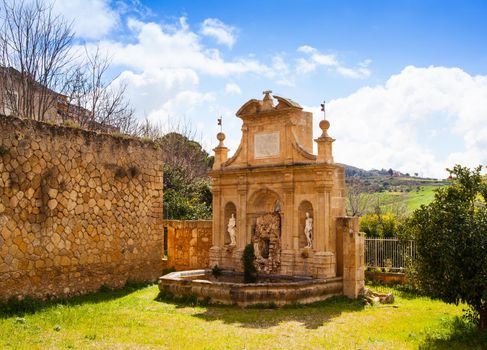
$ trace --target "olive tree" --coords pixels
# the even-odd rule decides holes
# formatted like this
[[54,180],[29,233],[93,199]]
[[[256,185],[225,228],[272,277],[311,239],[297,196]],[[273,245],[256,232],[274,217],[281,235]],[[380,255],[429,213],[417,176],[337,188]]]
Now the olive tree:
[[471,307],[470,315],[474,317],[480,329],[487,329],[487,184],[481,174],[481,165],[473,170],[457,165],[450,172],[450,185],[438,189],[433,202],[415,211],[405,226],[407,231],[413,236],[417,243],[418,254],[416,265],[418,281],[420,289],[432,297],[440,299],[448,303],[465,303]]

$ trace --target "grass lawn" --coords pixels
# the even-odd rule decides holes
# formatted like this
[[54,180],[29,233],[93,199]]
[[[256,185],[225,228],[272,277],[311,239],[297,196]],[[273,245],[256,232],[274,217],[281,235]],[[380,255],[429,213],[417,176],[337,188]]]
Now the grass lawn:
[[6,312],[0,313],[0,349],[280,349],[413,349],[420,348],[443,349],[481,349],[481,340],[473,328],[459,320],[461,308],[425,298],[417,297],[394,290],[396,301],[394,305],[371,306],[363,307],[361,303],[343,298],[337,298],[309,306],[278,309],[241,309],[234,307],[212,306],[194,306],[169,302],[157,301],[158,289],[155,285],[141,288],[129,288],[74,298],[58,303],[49,303],[36,306],[36,311],[21,316]]
[[386,212],[390,210],[391,202],[407,204],[406,205],[408,213],[411,213],[422,205],[426,205],[433,201],[434,197],[434,191],[439,187],[432,185],[430,186],[421,186],[418,192],[414,191],[406,192],[384,192],[379,194],[383,203],[382,207]]

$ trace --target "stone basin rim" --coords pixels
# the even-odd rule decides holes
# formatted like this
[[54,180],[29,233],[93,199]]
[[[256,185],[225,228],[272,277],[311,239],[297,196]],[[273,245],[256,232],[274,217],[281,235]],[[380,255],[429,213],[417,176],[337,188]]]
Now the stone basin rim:
[[[227,282],[219,281],[212,281],[196,279],[192,280],[185,279],[184,277],[211,275],[212,271],[211,269],[200,269],[196,270],[188,270],[172,272],[158,278],[159,282],[166,282],[176,281],[184,283],[227,286],[242,287],[270,287],[268,286],[279,287],[300,286],[316,284],[326,284],[332,282],[342,281],[342,277],[333,277],[324,279],[322,278],[315,278],[307,276],[302,276],[280,275],[270,274],[260,275],[266,278],[289,279],[289,281],[279,282],[274,283],[270,282],[250,283]],[[221,275],[229,275],[242,276],[243,273],[230,270],[222,270]]]

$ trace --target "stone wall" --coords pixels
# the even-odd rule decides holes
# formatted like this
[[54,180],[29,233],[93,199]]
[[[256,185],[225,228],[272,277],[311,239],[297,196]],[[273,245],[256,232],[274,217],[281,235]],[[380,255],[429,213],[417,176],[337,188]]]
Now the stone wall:
[[351,298],[357,298],[363,290],[365,284],[364,267],[365,263],[364,254],[364,246],[365,238],[363,233],[359,232],[359,226],[358,217],[339,217],[337,220],[337,242],[337,256],[340,261],[337,265],[342,269],[336,272],[339,276],[343,276],[343,294]]
[[212,220],[206,220],[185,221],[173,220],[165,220],[164,225],[167,235],[167,260],[164,261],[165,268],[174,268],[177,270],[183,270],[209,268],[209,251],[212,244]]
[[151,143],[80,130],[13,118],[0,115],[0,299],[29,295],[40,297],[80,294],[96,290],[103,284],[115,287],[121,286],[128,281],[154,280],[160,275],[162,268],[162,163],[159,150]]

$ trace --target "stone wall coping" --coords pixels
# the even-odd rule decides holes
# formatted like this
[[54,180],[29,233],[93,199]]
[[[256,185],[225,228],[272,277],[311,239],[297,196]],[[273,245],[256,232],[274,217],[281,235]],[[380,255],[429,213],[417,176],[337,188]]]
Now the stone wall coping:
[[35,128],[40,131],[47,132],[54,136],[58,136],[68,134],[72,134],[82,136],[86,139],[94,139],[96,136],[97,142],[103,141],[105,138],[114,140],[123,145],[135,145],[145,147],[151,147],[156,148],[160,146],[157,143],[149,139],[145,140],[137,137],[121,134],[115,134],[89,130],[77,127],[53,124],[35,120],[21,118],[0,114],[0,125],[6,124],[15,125],[17,129]]
[[212,220],[206,220],[202,219],[198,220],[186,220],[168,219],[164,219],[163,222],[164,224],[177,223],[177,224],[182,223],[180,224],[189,223],[212,223]]

